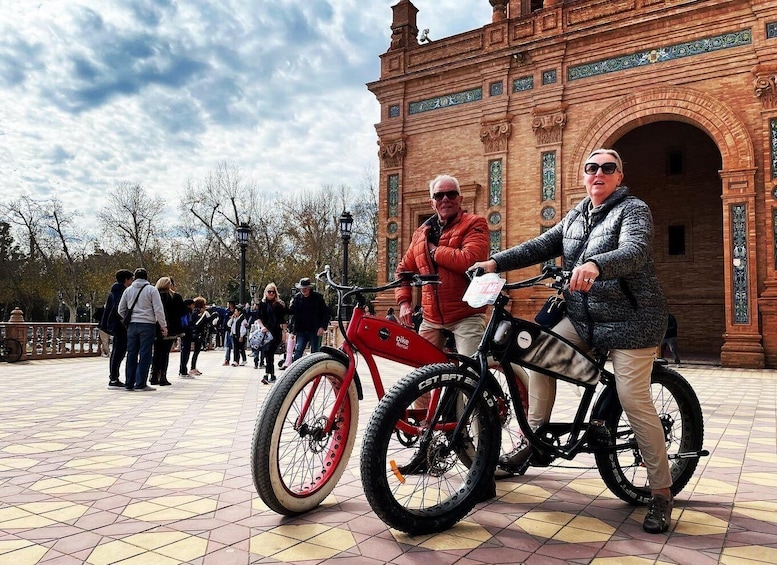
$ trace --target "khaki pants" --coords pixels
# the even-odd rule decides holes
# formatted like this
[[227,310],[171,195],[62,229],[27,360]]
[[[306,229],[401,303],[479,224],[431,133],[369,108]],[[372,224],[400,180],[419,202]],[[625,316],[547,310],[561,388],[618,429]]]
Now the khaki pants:
[[[655,351],[655,347],[640,349],[615,349],[610,351],[610,358],[613,364],[617,392],[624,411],[634,432],[646,466],[650,488],[654,490],[671,487],[672,482],[666,450],[663,428],[657,414],[651,397],[650,382]],[[533,430],[549,420],[555,398],[557,380],[532,371],[527,371],[530,377],[529,394],[529,423]],[[577,333],[569,319],[565,318],[554,327],[553,331],[584,350],[588,350],[587,346]]]
[[485,314],[477,314],[450,324],[436,324],[423,320],[418,331],[419,335],[436,345],[438,348],[442,348],[444,344],[444,336],[442,332],[443,328],[453,333],[456,344],[457,352],[464,355],[469,356],[475,353],[485,330]]

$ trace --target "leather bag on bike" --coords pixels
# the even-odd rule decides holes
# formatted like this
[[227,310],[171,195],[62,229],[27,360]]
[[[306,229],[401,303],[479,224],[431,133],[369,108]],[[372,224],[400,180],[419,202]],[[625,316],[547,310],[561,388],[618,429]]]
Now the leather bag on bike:
[[552,328],[561,321],[567,312],[565,300],[561,295],[551,295],[535,317],[535,322],[540,325],[546,328]]

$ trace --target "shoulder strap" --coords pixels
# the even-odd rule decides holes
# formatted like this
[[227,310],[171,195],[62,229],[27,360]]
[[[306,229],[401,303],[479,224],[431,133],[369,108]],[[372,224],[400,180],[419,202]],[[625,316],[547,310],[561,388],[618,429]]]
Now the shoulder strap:
[[133,310],[137,303],[140,297],[140,296],[147,285],[145,285],[145,286],[141,288],[136,296],[130,309]]

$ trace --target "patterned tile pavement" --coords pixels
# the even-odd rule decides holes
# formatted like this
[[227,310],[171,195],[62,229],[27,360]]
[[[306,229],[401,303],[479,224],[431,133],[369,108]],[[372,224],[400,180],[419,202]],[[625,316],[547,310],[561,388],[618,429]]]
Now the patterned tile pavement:
[[[712,456],[702,460],[691,484],[677,497],[672,530],[666,535],[648,535],[641,530],[642,508],[629,507],[608,493],[597,474],[576,460],[564,466],[529,470],[525,476],[497,482],[497,498],[482,504],[455,528],[439,535],[411,537],[389,529],[374,516],[363,494],[358,471],[359,436],[348,471],[321,508],[292,520],[269,511],[257,496],[250,477],[250,444],[257,411],[269,387],[259,383],[262,373],[249,367],[222,367],[223,351],[203,352],[198,367],[204,374],[194,380],[174,378],[173,385],[146,394],[106,388],[107,360],[98,358],[27,362],[0,366],[4,390],[0,411],[0,564],[120,564],[125,565],[289,563],[388,564],[428,563],[439,564],[522,563],[536,564],[777,563],[777,372],[734,370],[698,365],[680,366],[702,401],[706,427],[705,446]],[[363,427],[377,400],[371,386],[366,384],[359,427]],[[404,367],[383,363],[384,382],[393,382],[404,373]],[[570,394],[560,386],[559,406]]]

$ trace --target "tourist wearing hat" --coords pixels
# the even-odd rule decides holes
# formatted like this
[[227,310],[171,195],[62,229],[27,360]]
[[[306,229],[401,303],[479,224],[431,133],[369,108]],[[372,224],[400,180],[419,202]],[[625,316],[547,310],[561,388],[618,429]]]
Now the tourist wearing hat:
[[322,337],[328,326],[330,319],[330,311],[322,295],[313,289],[313,284],[310,278],[302,278],[296,286],[299,291],[293,298],[289,306],[289,311],[294,317],[294,327],[296,342],[294,351],[293,360],[300,359],[309,343],[311,354],[320,350]]

